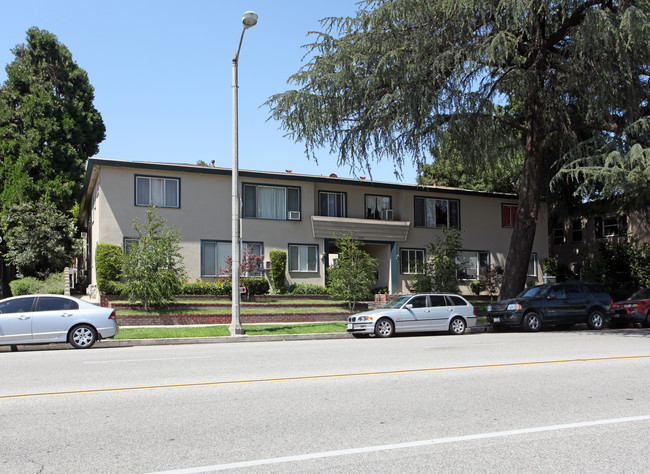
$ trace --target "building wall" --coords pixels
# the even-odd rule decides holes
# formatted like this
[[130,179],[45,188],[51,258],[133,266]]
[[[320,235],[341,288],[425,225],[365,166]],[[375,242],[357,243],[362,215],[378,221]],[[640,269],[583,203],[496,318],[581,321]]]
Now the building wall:
[[[311,217],[318,214],[318,191],[346,192],[347,218],[363,219],[365,215],[365,198],[367,194],[392,196],[393,220],[410,222],[406,240],[398,241],[380,237],[368,242],[368,250],[380,260],[380,286],[388,285],[393,292],[408,292],[407,283],[412,276],[400,274],[399,257],[401,248],[424,248],[443,232],[437,229],[415,227],[414,200],[416,196],[458,200],[460,204],[460,223],[464,249],[489,252],[490,263],[504,266],[512,229],[501,226],[501,204],[518,204],[515,196],[461,191],[447,188],[436,188],[346,179],[240,171],[240,182],[301,187],[301,220],[280,220],[245,218],[241,220],[242,242],[263,242],[264,260],[269,260],[269,251],[276,249],[288,251],[288,244],[317,244],[319,257],[318,271],[313,273],[287,273],[288,281],[324,285],[325,268],[332,238],[314,237]],[[125,238],[136,236],[133,226],[133,218],[146,219],[147,207],[135,206],[135,175],[180,178],[180,209],[159,207],[159,214],[182,234],[182,253],[189,280],[207,279],[201,275],[201,240],[231,241],[231,177],[229,171],[205,167],[125,163],[92,159],[89,169],[85,206],[88,225],[92,284],[97,283],[94,268],[94,250],[99,241],[122,245]],[[541,205],[533,251],[537,254],[539,264],[548,256],[546,205]],[[541,280],[541,268],[536,272]]]

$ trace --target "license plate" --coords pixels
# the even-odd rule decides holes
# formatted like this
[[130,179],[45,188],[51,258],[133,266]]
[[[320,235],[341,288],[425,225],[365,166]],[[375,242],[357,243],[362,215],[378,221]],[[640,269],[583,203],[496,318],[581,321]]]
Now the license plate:
[[493,322],[497,323],[500,322],[500,317],[494,317],[493,320]]

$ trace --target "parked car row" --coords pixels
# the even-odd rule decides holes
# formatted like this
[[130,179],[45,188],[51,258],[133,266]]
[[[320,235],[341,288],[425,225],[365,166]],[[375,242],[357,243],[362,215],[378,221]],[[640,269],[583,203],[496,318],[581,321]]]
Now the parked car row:
[[[613,324],[642,323],[650,328],[650,288],[640,290],[625,301],[613,303],[610,296],[600,284],[581,281],[539,285],[525,290],[515,298],[494,302],[487,307],[487,322],[497,330],[506,327],[519,327],[527,331],[538,331],[545,326],[567,328],[579,323],[586,323],[589,329],[601,330],[608,318]],[[67,342],[76,348],[90,348],[97,340],[117,336],[118,328],[114,309],[97,306],[75,298],[61,295],[30,295],[0,299],[0,345],[60,342]],[[346,330],[356,337],[374,335],[381,338],[390,337],[397,333],[443,331],[459,336],[476,325],[476,311],[470,302],[461,296],[447,293],[424,293],[397,297],[378,309],[348,316]]]

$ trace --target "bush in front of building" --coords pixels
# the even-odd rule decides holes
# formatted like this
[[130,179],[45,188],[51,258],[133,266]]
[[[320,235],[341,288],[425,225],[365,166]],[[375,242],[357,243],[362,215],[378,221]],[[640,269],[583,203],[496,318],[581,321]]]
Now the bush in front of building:
[[[214,281],[200,281],[183,283],[182,294],[187,295],[201,295],[228,296],[232,296],[232,287],[230,279],[222,279]],[[270,290],[269,282],[263,278],[245,277],[240,279],[241,285],[245,287],[247,295],[259,295],[268,294]]]
[[106,294],[120,294],[122,290],[121,278],[124,264],[124,253],[120,245],[101,242],[97,244],[95,252],[95,259],[97,282],[97,286],[100,292]]
[[302,295],[329,295],[329,290],[324,286],[314,284],[304,283],[294,283],[296,284],[289,285],[286,290],[287,294]]
[[274,292],[281,294],[286,291],[286,269],[287,253],[282,250],[271,250],[269,255],[271,264],[271,280]]
[[27,277],[11,281],[9,285],[13,296],[27,295],[32,294],[64,294],[65,276],[63,272],[50,275],[46,280],[40,280],[34,277]]

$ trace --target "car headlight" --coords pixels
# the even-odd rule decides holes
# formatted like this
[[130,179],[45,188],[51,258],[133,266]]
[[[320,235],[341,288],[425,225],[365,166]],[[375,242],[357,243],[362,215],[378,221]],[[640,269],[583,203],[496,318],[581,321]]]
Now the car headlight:
[[366,321],[371,321],[374,319],[370,316],[361,316],[357,318],[357,322]]
[[639,307],[641,305],[637,304],[626,304],[622,306],[625,308],[631,309],[635,309]]
[[492,311],[492,305],[488,305],[487,310],[488,312]]
[[509,304],[507,308],[508,311],[515,311],[520,310],[522,309],[522,305],[518,303],[511,303],[513,304]]

